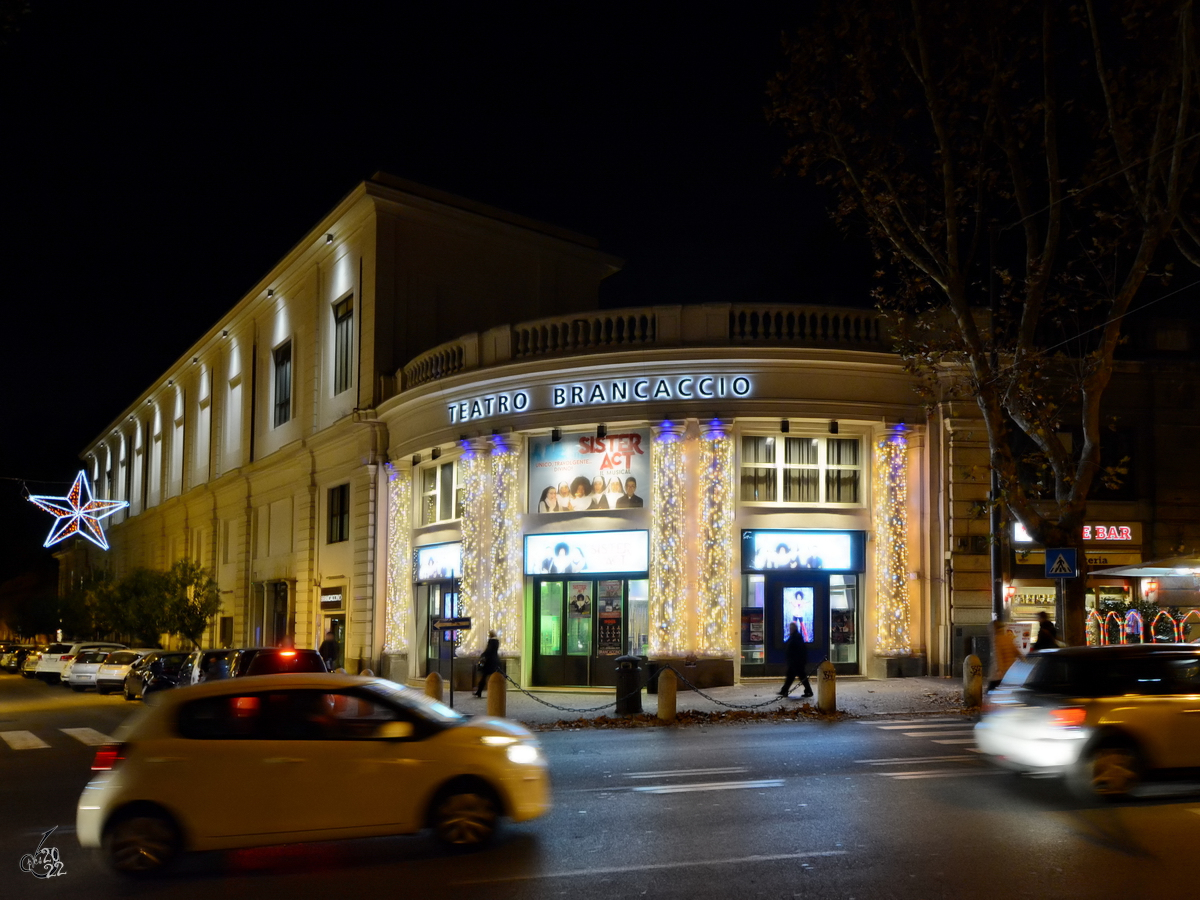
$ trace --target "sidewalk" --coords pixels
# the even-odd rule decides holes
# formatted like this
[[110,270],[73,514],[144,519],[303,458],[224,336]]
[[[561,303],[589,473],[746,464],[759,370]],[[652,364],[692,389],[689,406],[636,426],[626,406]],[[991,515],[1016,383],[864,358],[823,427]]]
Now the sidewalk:
[[[507,717],[523,723],[536,730],[595,727],[624,727],[656,724],[658,695],[642,692],[642,718],[616,717],[614,711],[615,691],[611,689],[534,689],[527,694],[509,685],[507,696]],[[964,714],[962,680],[929,676],[878,680],[846,675],[836,681],[837,713],[847,717],[936,714]],[[699,722],[778,720],[819,717],[815,698],[801,700],[802,688],[797,685],[787,701],[775,699],[782,679],[769,680],[703,690],[711,699],[681,687],[676,700],[680,723]],[[486,715],[487,704],[469,692],[455,692],[454,709],[469,715]],[[737,708],[756,707],[746,712],[722,704]]]

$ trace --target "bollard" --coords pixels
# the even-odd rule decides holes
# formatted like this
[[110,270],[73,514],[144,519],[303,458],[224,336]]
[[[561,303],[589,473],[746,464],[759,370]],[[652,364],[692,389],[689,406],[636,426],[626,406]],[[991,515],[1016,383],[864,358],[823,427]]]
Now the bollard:
[[964,705],[969,708],[979,708],[982,704],[983,674],[983,667],[980,659],[976,654],[971,654],[964,659],[963,666],[964,696]]
[[506,680],[503,674],[497,671],[492,673],[488,678],[486,683],[487,699],[487,714],[491,716],[506,717]]
[[670,724],[676,721],[677,711],[677,676],[672,668],[662,667],[657,676],[658,685],[657,698],[657,718]]
[[836,712],[836,670],[834,665],[827,659],[819,665],[817,670],[818,686],[818,709],[823,713],[831,714]]
[[436,671],[427,676],[424,689],[425,695],[440,702],[443,702],[443,679]]

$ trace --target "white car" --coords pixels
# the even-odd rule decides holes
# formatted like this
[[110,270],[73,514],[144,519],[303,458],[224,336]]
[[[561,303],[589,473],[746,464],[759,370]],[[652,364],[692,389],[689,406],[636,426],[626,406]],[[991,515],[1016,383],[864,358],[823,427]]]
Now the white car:
[[126,676],[134,663],[151,653],[156,652],[154,648],[143,648],[141,649],[115,651],[108,655],[95,673],[95,685],[98,693],[103,694],[123,690]]
[[219,680],[161,694],[116,731],[116,743],[100,747],[92,768],[99,773],[83,791],[77,809],[77,835],[82,847],[101,848],[111,867],[132,875],[159,868],[181,850],[207,850],[408,833],[431,827],[445,843],[465,847],[488,842],[501,814],[520,822],[542,815],[551,808],[547,765],[536,738],[523,726],[505,719],[463,716],[422,694],[383,679],[321,673],[264,675]]
[[73,659],[84,650],[106,650],[110,652],[121,649],[127,649],[127,645],[113,642],[99,641],[86,641],[69,644],[63,643],[51,644],[38,661],[34,676],[50,684],[56,684],[62,682],[62,671],[65,664]]
[[65,664],[62,677],[65,683],[74,691],[81,692],[87,689],[96,687],[96,672],[110,655],[110,651],[102,650],[87,650],[80,653],[72,660]]

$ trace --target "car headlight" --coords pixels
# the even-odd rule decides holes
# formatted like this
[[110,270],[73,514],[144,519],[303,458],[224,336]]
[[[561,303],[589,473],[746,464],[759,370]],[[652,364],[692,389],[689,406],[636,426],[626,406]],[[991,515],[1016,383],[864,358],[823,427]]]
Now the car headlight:
[[541,755],[537,745],[530,743],[515,743],[506,747],[506,754],[510,762],[521,765],[525,765],[538,763],[541,759]]

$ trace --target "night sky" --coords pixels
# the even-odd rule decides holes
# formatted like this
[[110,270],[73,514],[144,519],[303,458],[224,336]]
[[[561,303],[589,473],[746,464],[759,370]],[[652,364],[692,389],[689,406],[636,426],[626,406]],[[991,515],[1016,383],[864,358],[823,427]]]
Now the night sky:
[[745,301],[865,304],[871,260],[860,237],[843,235],[826,216],[829,199],[820,189],[777,171],[785,140],[764,118],[766,81],[781,63],[780,32],[795,26],[802,4],[592,4],[340,3],[317,8],[291,4],[59,3],[31,0],[30,12],[0,50],[0,286],[8,326],[1,355],[6,435],[0,446],[0,583],[36,559],[52,519],[22,500],[22,480],[35,492],[62,493],[79,467],[77,453],[361,180],[380,170],[593,236],[627,265],[601,288],[603,306]]

